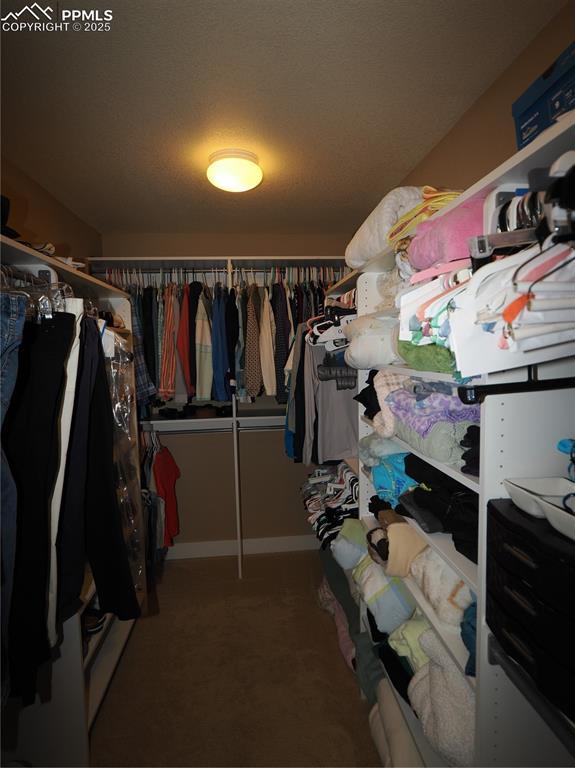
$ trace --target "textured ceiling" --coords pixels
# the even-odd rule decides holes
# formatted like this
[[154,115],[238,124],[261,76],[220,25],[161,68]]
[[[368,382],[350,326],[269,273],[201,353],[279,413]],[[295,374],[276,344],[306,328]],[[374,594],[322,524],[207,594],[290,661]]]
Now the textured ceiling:
[[[114,9],[114,18],[110,32],[8,33],[3,35],[3,150],[6,156],[98,231],[154,232],[353,231],[388,189],[397,184],[434,145],[563,5],[563,0],[345,0],[124,0],[104,3],[87,0],[73,7]],[[238,196],[213,189],[204,178],[209,152],[231,146],[243,147],[259,154],[265,175],[263,185],[251,192]],[[3,0],[2,11],[22,8],[22,2]]]

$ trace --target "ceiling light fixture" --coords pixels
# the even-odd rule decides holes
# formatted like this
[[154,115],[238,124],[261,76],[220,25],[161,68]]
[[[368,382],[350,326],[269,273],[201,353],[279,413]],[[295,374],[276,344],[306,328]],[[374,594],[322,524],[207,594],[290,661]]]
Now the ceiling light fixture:
[[212,184],[220,189],[231,192],[243,192],[254,188],[260,184],[263,178],[263,172],[258,163],[258,157],[254,153],[240,149],[224,149],[211,154],[209,158],[209,165],[207,171],[207,178]]

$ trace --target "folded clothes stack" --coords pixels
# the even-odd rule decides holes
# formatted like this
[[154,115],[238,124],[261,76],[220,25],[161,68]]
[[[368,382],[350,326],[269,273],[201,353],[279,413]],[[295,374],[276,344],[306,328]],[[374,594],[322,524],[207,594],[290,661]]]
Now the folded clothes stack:
[[359,486],[357,477],[345,461],[333,468],[320,468],[311,475],[301,489],[303,501],[308,513],[308,519],[321,543],[322,548],[327,547],[338,534],[346,518],[357,518],[359,513],[358,502],[358,494]]
[[[480,406],[464,404],[456,394],[452,385],[445,382],[423,382],[387,370],[370,371],[366,386],[354,397],[364,408],[365,416],[373,422],[374,432],[383,440],[377,441],[375,435],[360,440],[360,452],[365,465],[374,467],[391,452],[392,442],[384,439],[397,437],[419,452],[435,460],[450,464],[459,461],[469,446],[462,444],[470,426],[479,424]],[[476,434],[474,429],[469,434]]]
[[455,548],[472,561],[477,563],[478,537],[478,514],[479,504],[478,495],[421,459],[411,454],[405,458],[405,472],[420,485],[401,498],[401,513],[415,518],[425,531],[432,533],[442,531],[451,532]]
[[475,476],[479,476],[480,468],[480,426],[475,424],[469,426],[464,436],[459,444],[465,449],[461,457],[464,463],[461,469],[463,473]]

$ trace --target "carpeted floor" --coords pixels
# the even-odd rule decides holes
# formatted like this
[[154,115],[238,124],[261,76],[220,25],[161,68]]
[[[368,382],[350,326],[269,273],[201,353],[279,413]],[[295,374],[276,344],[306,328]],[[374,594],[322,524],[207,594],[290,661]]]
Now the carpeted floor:
[[339,652],[333,619],[319,608],[315,594],[322,575],[316,551],[245,557],[245,579],[237,581],[235,558],[169,561],[158,594],[160,612],[137,623],[91,733],[92,766],[376,766],[380,764],[369,733],[367,704],[361,699],[353,673],[346,667]]

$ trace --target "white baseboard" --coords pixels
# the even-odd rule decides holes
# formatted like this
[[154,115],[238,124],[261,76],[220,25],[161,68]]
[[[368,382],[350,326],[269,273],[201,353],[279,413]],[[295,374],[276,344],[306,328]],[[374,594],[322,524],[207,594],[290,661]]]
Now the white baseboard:
[[[243,552],[247,555],[251,554],[274,553],[317,549],[320,545],[315,535],[292,536],[243,539]],[[167,559],[177,559],[200,558],[223,556],[235,556],[238,551],[236,540],[219,540],[217,541],[191,542],[177,543],[168,550]]]

